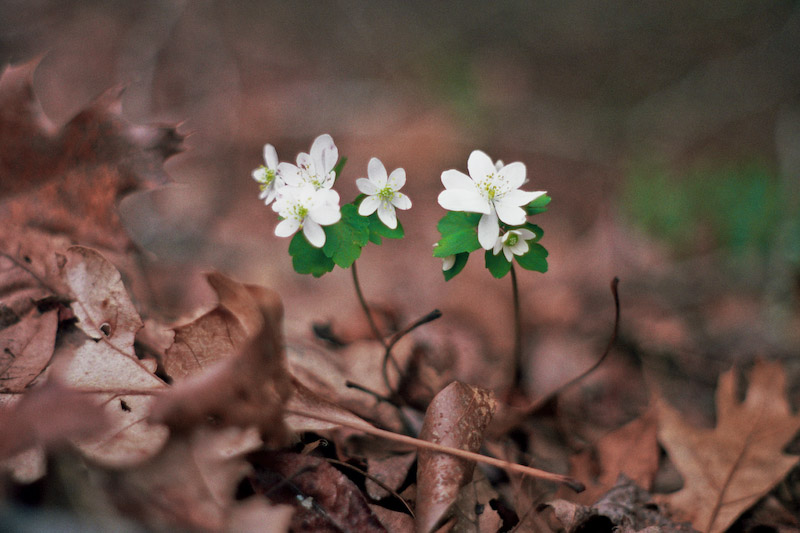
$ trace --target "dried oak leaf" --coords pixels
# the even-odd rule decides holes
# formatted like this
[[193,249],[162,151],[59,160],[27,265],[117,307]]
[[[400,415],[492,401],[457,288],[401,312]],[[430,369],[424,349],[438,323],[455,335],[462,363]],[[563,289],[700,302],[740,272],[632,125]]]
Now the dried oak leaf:
[[594,453],[589,449],[570,458],[570,474],[585,483],[587,489],[578,495],[561,486],[557,497],[562,497],[578,503],[588,505],[593,503],[615,485],[621,473],[646,490],[650,490],[658,467],[660,453],[657,438],[657,418],[655,408],[650,408],[640,417],[602,437],[594,446]]
[[723,532],[742,514],[766,494],[798,464],[800,457],[784,454],[783,449],[800,429],[800,416],[792,415],[785,393],[786,377],[779,363],[757,361],[750,374],[750,382],[743,402],[738,401],[735,373],[731,370],[721,375],[716,395],[717,423],[714,429],[697,428],[685,423],[683,415],[657,397],[659,421],[659,439],[684,478],[684,487],[676,492],[662,498],[678,516],[690,521],[696,529],[713,533]]
[[[496,402],[491,392],[459,382],[453,382],[435,396],[427,410],[420,435],[421,439],[452,447],[476,452],[480,449],[486,429],[496,408]],[[434,532],[449,519],[460,489],[472,480],[474,462],[442,453],[420,450],[418,454],[416,527],[419,532]]]
[[218,272],[213,272],[206,275],[207,280],[217,294],[219,302],[214,308],[192,321],[174,328],[175,334],[173,344],[165,351],[164,366],[167,373],[177,382],[197,373],[219,361],[232,357],[239,351],[246,338],[257,333],[264,319],[261,311],[262,307],[272,309],[271,313],[280,319],[282,304],[276,292],[261,286],[238,283]]

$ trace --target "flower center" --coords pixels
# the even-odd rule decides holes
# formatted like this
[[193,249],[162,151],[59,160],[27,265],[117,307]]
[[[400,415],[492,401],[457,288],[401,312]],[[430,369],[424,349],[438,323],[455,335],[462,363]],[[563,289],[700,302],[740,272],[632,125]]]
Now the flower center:
[[509,247],[513,247],[517,244],[519,240],[519,236],[515,233],[511,233],[507,236],[506,240],[505,244]]
[[390,202],[394,197],[395,191],[391,187],[387,186],[380,190],[377,194],[380,199],[384,202]]
[[293,217],[302,223],[302,222],[308,214],[309,209],[301,204],[295,204],[289,208],[289,216]]
[[276,176],[275,170],[266,167],[263,165],[259,168],[264,171],[263,178],[259,182],[259,187],[262,192],[269,188],[269,187],[273,182]]
[[490,201],[492,201],[496,198],[501,197],[507,193],[510,188],[506,179],[498,174],[493,173],[487,175],[477,183],[479,191]]

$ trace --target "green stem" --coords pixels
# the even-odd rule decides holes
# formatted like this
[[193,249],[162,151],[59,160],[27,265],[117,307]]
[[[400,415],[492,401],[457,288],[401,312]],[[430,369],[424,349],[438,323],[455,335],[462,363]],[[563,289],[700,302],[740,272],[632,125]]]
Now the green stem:
[[363,295],[360,285],[357,272],[356,263],[355,260],[351,267],[352,276],[357,296],[374,336],[385,348],[387,345],[386,340],[381,334],[372,316],[371,312]]
[[514,346],[513,350],[514,370],[514,387],[518,389],[520,387],[522,378],[522,367],[523,363],[522,356],[522,339],[519,292],[516,272],[512,261],[510,270],[512,283],[513,301],[514,331]]

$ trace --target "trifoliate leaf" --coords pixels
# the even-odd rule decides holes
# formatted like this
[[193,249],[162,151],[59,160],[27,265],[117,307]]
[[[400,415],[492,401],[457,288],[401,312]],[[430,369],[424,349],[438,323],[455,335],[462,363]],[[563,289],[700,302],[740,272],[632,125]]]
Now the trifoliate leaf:
[[533,271],[546,272],[548,268],[547,260],[548,252],[544,247],[538,244],[531,243],[529,251],[523,255],[519,256],[515,256],[516,261],[522,268]]
[[448,281],[463,270],[468,260],[469,256],[469,252],[464,252],[455,255],[455,262],[453,266],[449,269],[443,271],[445,281]]
[[492,250],[486,250],[485,255],[485,266],[495,278],[503,278],[510,270],[511,264],[505,257],[504,253],[493,254]]
[[369,224],[369,240],[374,243],[380,245],[382,242],[382,237],[392,239],[401,239],[404,235],[404,230],[402,225],[398,219],[397,226],[394,230],[388,227],[378,218],[377,212],[372,213],[368,218]]
[[550,202],[552,198],[547,195],[543,195],[538,197],[525,206],[524,208],[528,216],[538,214],[546,211],[547,207],[546,207]]
[[441,234],[442,238],[434,249],[433,255],[440,258],[465,252],[469,253],[480,248],[477,235],[477,226],[481,216],[481,213],[451,212],[446,214],[438,223],[437,228]]
[[315,277],[320,277],[334,268],[334,262],[328,257],[325,254],[321,248],[317,248],[311,245],[300,231],[291,240],[288,251],[292,258],[292,262],[294,270],[301,274],[311,274]]
[[335,224],[325,227],[326,241],[322,249],[324,255],[332,259],[334,263],[343,268],[349,268],[360,255],[362,247],[368,243],[370,223],[366,218],[359,215],[356,206],[352,204],[347,204],[341,207],[341,220]]

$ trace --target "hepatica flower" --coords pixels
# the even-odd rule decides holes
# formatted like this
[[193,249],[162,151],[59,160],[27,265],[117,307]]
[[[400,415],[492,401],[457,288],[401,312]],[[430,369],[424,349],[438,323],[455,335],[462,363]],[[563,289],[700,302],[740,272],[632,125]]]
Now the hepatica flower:
[[331,189],[335,180],[334,168],[338,160],[338,150],[330,134],[322,134],[315,139],[309,153],[300,153],[297,157],[297,166],[290,163],[281,163],[278,167],[280,175],[286,184],[293,187],[299,187],[305,184],[311,185],[315,190],[326,189]]
[[498,255],[501,250],[504,254],[507,261],[511,262],[514,255],[523,255],[528,252],[529,248],[527,241],[532,239],[536,236],[533,231],[522,228],[507,231],[504,235],[498,237],[493,247],[493,254]]
[[368,195],[362,201],[358,210],[360,216],[369,216],[377,210],[379,219],[388,227],[394,230],[397,226],[395,207],[404,210],[411,208],[411,202],[408,196],[398,191],[405,185],[406,177],[405,170],[400,167],[387,176],[387,171],[380,160],[373,157],[368,163],[368,178],[360,178],[356,180],[356,184],[361,193]]
[[252,178],[258,182],[260,189],[260,198],[264,200],[267,206],[277,197],[277,192],[284,184],[283,180],[278,170],[279,163],[277,153],[274,147],[270,144],[266,144],[263,149],[265,164],[252,171]]
[[316,189],[310,184],[304,184],[299,187],[285,187],[281,189],[272,209],[284,219],[276,226],[275,235],[282,237],[292,236],[300,227],[308,242],[319,249],[325,244],[326,236],[321,226],[333,225],[341,219],[341,214],[339,206],[339,196],[337,192],[329,189]]
[[526,222],[526,213],[522,206],[545,194],[545,191],[528,192],[518,189],[525,182],[526,170],[524,163],[516,162],[504,166],[496,165],[488,155],[479,150],[474,150],[468,158],[469,176],[457,170],[448,170],[442,173],[441,178],[446,190],[439,193],[438,202],[443,208],[454,211],[482,213],[478,226],[478,240],[482,248],[486,250],[492,249],[497,241],[500,229],[499,221],[512,226],[520,225]]

